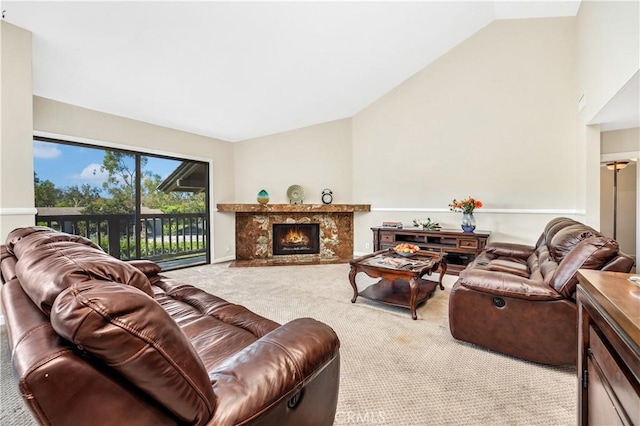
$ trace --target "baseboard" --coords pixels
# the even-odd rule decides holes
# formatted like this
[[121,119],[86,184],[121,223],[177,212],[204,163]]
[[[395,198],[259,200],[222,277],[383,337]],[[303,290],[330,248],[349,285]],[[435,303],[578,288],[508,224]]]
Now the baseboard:
[[235,256],[233,255],[229,256],[227,256],[219,258],[214,259],[212,263],[214,264],[218,263],[222,263],[231,261],[235,260]]

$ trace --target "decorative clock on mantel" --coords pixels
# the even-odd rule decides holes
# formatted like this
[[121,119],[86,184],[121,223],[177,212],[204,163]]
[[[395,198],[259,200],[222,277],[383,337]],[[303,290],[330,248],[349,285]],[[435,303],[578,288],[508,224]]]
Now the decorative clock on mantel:
[[332,190],[331,192],[331,190],[327,188],[322,191],[321,199],[324,204],[331,204],[333,200]]

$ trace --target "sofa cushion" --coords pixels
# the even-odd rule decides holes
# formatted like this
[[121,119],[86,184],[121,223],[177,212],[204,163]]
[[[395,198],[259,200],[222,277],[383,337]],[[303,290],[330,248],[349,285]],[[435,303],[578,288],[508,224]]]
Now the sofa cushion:
[[530,273],[529,269],[526,263],[518,262],[513,259],[494,259],[487,264],[487,269],[494,271],[510,273],[523,277],[529,277]]
[[240,351],[268,333],[280,327],[278,323],[257,315],[243,306],[231,303],[190,285],[178,283],[172,280],[163,280],[158,282],[158,286],[163,288],[166,292],[162,294],[156,293],[156,300],[178,325],[191,343],[208,371],[228,357]]
[[505,243],[497,242],[487,244],[485,251],[501,257],[510,257],[523,259],[527,259],[534,251],[534,247],[528,245],[513,243]]
[[57,333],[77,345],[79,349],[103,362],[163,405],[185,424],[204,424],[213,414],[215,397],[206,371],[192,346],[176,324],[158,303],[136,288],[116,283],[91,280],[82,282],[76,282],[60,293],[52,307],[51,322]]
[[467,268],[460,273],[457,283],[467,288],[478,291],[482,293],[487,293],[499,296],[530,300],[545,301],[562,299],[563,297],[553,289],[543,284],[542,282],[522,277],[509,273],[486,270],[475,268]]
[[90,241],[82,237],[59,233],[48,228],[36,227],[36,232],[12,232],[7,240],[7,248],[14,253],[18,260],[16,264],[16,273],[25,291],[33,301],[45,314],[49,315],[53,302],[59,293],[74,283],[90,280],[102,280],[106,282],[116,282],[133,286],[153,297],[153,292],[148,279],[139,269],[107,254]]

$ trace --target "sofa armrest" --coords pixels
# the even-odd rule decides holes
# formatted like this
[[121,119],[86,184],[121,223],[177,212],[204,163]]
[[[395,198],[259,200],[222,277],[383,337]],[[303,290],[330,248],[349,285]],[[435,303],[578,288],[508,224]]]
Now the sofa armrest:
[[339,340],[334,331],[328,326],[310,318],[299,318],[288,323],[267,334],[244,349],[214,367],[209,373],[210,378],[217,402],[212,423],[222,425],[243,423],[287,399],[308,384],[328,365],[339,356]]
[[143,273],[149,278],[154,276],[160,273],[162,269],[159,265],[152,261],[144,259],[138,259],[136,260],[132,260],[125,262],[130,265],[135,267]]
[[517,258],[526,260],[530,255],[534,253],[535,247],[532,246],[514,243],[492,242],[493,243],[488,243],[485,249],[486,252],[494,254],[496,256]]
[[6,245],[0,245],[0,282],[5,283],[15,278],[16,278],[15,270],[17,261],[17,259],[7,250]]
[[460,273],[460,279],[456,282],[467,288],[481,292],[503,297],[508,297],[520,299],[543,301],[563,299],[562,295],[542,282],[519,276],[508,273],[471,268]]

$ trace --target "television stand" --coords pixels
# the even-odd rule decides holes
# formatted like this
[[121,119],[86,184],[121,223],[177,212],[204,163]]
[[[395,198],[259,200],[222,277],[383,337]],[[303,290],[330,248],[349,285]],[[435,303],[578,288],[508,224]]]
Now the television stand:
[[458,275],[479,253],[483,251],[490,235],[490,231],[476,231],[472,233],[467,233],[460,230],[449,229],[435,230],[426,230],[414,227],[407,228],[373,227],[373,250],[377,251],[392,248],[401,243],[409,243],[419,246],[421,250],[437,253],[445,257],[445,261],[448,267],[447,272],[452,275]]

